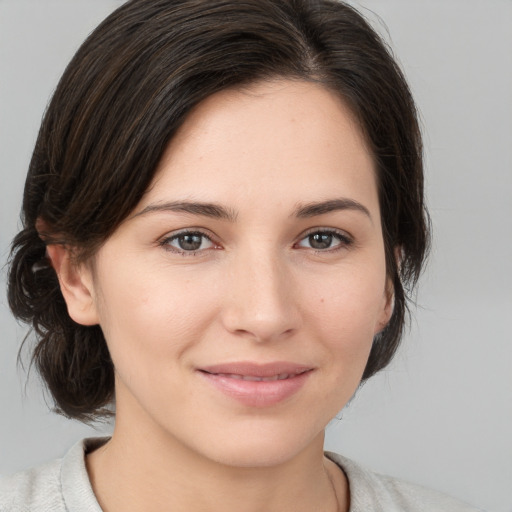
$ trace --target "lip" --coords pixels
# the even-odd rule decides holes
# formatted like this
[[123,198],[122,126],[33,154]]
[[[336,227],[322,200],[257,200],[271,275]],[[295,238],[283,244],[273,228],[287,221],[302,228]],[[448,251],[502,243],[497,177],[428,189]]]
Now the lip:
[[270,363],[238,362],[221,364],[198,368],[198,373],[210,384],[225,395],[236,400],[246,406],[253,407],[268,407],[279,404],[297,393],[303,386],[313,371],[313,367],[301,364],[280,361]]

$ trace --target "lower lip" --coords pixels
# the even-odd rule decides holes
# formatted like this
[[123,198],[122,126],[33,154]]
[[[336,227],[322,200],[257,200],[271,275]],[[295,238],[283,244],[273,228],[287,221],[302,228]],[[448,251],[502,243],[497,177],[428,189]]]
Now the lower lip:
[[206,372],[199,371],[203,378],[226,395],[235,399],[246,406],[253,407],[269,407],[281,403],[294,395],[302,388],[312,371],[310,370],[289,378],[281,380],[269,381],[249,381],[232,378],[222,375],[211,374]]

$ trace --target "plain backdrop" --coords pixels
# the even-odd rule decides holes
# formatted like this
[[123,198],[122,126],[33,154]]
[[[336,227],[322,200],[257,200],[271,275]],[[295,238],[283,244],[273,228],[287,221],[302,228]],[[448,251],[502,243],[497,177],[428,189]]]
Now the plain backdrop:
[[[363,0],[354,3],[391,45],[407,75],[420,110],[425,138],[427,191],[435,237],[429,267],[422,280],[411,327],[393,364],[365,385],[328,429],[326,448],[340,452],[377,470],[447,492],[489,511],[512,512],[512,200],[512,0]],[[7,259],[10,241],[16,232],[24,179],[43,111],[62,71],[82,40],[107,14],[122,3],[118,0],[0,0],[0,254],[2,266]],[[26,330],[11,318],[3,291],[0,301],[0,473],[10,473],[62,455],[77,439],[110,431],[107,424],[93,429],[50,413],[37,376],[17,368],[17,352]],[[2,269],[0,286],[5,290],[6,269]]]

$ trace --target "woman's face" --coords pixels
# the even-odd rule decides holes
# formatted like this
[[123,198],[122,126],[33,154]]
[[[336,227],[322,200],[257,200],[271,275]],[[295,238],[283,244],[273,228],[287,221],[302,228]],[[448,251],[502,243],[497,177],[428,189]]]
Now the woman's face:
[[116,370],[117,424],[127,432],[162,438],[207,459],[240,466],[269,465],[285,461],[323,439],[323,429],[352,396],[360,381],[374,337],[389,320],[392,300],[387,280],[374,164],[362,136],[348,109],[337,97],[318,84],[283,80],[256,84],[242,91],[225,91],[212,96],[194,110],[166,150],[153,183],[133,213],[101,247],[92,266],[89,284],[95,314],[104,332]]

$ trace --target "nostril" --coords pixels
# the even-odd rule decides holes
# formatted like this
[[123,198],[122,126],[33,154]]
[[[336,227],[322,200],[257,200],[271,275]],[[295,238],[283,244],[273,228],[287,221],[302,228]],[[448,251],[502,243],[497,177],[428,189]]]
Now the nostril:
[[[292,293],[293,283],[286,279],[287,274],[286,269],[278,269],[275,265],[268,263],[254,272],[246,264],[242,269],[233,269],[229,286],[229,292],[222,304],[221,314],[224,327],[231,333],[241,338],[245,338],[257,341],[264,341],[291,336],[297,329],[300,323],[299,309]],[[252,260],[252,267],[257,265],[256,261]]]

